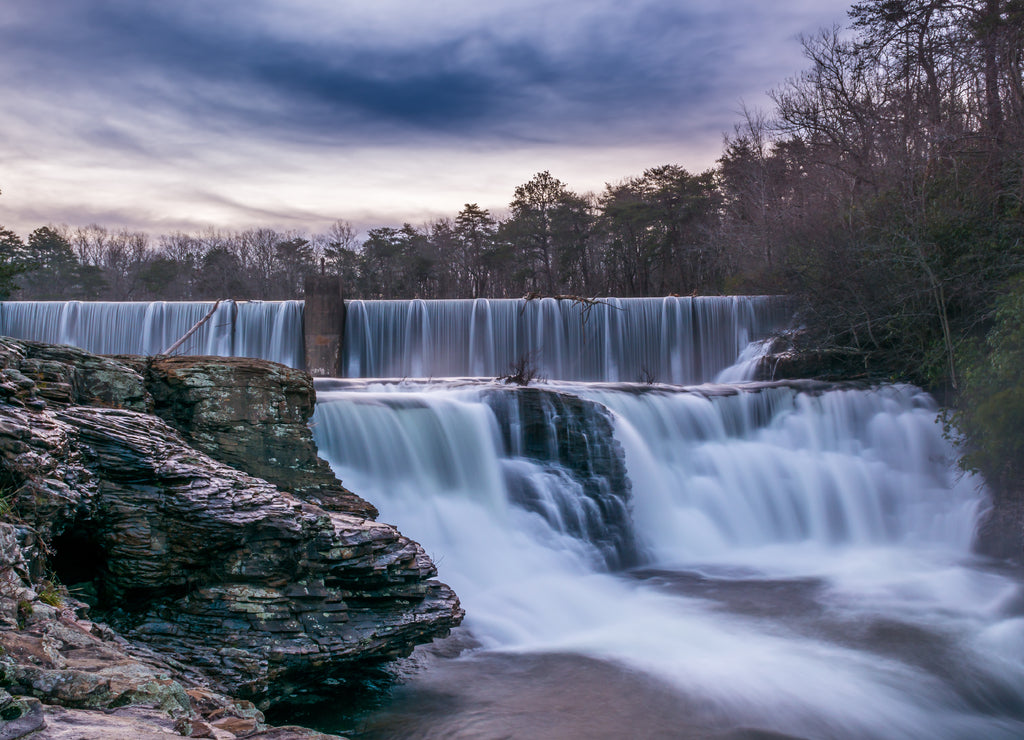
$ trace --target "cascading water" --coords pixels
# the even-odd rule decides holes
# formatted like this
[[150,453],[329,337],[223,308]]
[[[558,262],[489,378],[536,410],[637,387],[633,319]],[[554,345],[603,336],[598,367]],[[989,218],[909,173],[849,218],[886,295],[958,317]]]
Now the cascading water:
[[[365,720],[363,737],[704,737],[745,726],[804,738],[1011,738],[1024,734],[1024,596],[1017,581],[971,562],[969,548],[973,523],[985,500],[977,480],[954,474],[953,455],[929,396],[907,386],[860,389],[774,384],[689,389],[555,384],[526,389],[480,383],[338,382],[321,384],[313,428],[320,450],[347,484],[375,502],[382,516],[425,545],[467,609],[466,627],[483,647],[465,659],[429,669],[398,692],[390,708]],[[605,483],[627,502],[628,521],[598,516],[582,528],[560,513],[572,499],[587,507],[580,472],[551,452],[535,455],[530,444],[561,435],[566,411],[556,403],[521,402],[522,393],[581,398],[582,437],[613,433],[601,453],[622,456],[628,483],[606,474]],[[623,702],[602,688],[610,683],[633,692],[636,705],[659,701],[666,691],[685,709],[668,729],[662,719],[627,709],[629,731],[607,709]],[[607,530],[628,531],[637,567],[625,571],[609,568]],[[518,480],[529,478],[547,509],[517,496]],[[546,714],[551,693],[577,711]],[[521,701],[544,718],[530,720]]]
[[[67,344],[102,354],[128,354],[151,355],[161,353],[183,336],[215,306],[213,302],[14,302],[0,302],[0,334],[56,344]],[[176,354],[255,357],[271,360],[294,367],[302,367],[304,362],[302,343],[302,301],[258,302],[222,301],[212,317],[182,345]]]
[[[721,370],[724,380],[744,379],[755,369],[763,338],[786,325],[789,319],[786,302],[778,297],[606,298],[593,304],[548,298],[533,300],[500,299],[408,301],[348,301],[343,348],[344,374],[349,377],[498,377],[508,374],[518,362],[527,365],[542,378],[567,380],[689,383],[711,381]],[[213,308],[213,302],[11,302],[0,302],[0,333],[13,337],[75,346],[102,354],[157,354],[168,348]],[[303,367],[302,301],[223,301],[211,318],[178,350],[177,354],[256,357]],[[746,363],[731,368],[742,350]]]

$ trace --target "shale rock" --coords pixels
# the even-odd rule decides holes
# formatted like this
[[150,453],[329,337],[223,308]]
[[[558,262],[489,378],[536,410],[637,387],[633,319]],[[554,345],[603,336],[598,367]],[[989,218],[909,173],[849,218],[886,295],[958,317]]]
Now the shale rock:
[[[0,339],[0,679],[2,711],[30,717],[34,698],[65,707],[61,722],[86,721],[73,712],[99,708],[121,712],[127,728],[146,718],[124,715],[121,706],[142,707],[197,725],[192,730],[225,739],[239,732],[282,739],[303,736],[301,729],[267,729],[253,702],[266,706],[350,673],[355,667],[408,654],[415,645],[446,634],[464,614],[452,590],[433,579],[435,568],[421,548],[388,525],[348,512],[326,510],[193,448],[172,426],[144,411],[156,405],[174,409],[180,424],[199,419],[196,440],[206,435],[212,447],[230,447],[230,428],[295,466],[289,475],[295,489],[337,505],[342,487],[316,459],[305,423],[312,404],[311,383],[297,372],[233,363],[224,372],[202,372],[196,360],[147,369],[141,362],[95,358],[79,351]],[[52,569],[88,604],[74,599],[43,577]],[[92,606],[119,632],[77,616]],[[254,442],[278,425],[289,431],[273,442]],[[162,373],[167,380],[151,397],[145,387]],[[284,441],[301,428],[297,452]],[[273,399],[273,382],[287,389]],[[246,398],[258,406],[247,418]],[[215,405],[203,402],[203,392],[216,397]],[[228,392],[216,383],[236,383]]]
[[4,690],[0,688],[0,740],[14,740],[35,733],[46,726],[41,702],[37,699],[13,697]]
[[113,616],[125,633],[203,670],[221,689],[269,702],[346,670],[353,662],[397,657],[457,624],[463,613],[449,588],[429,579],[437,573],[422,548],[388,525],[318,508],[193,450],[168,426],[149,416],[121,410],[71,407],[59,413],[60,420],[76,430],[78,441],[93,452],[88,464],[103,472],[87,526],[105,556],[104,599],[124,606]]
[[73,347],[51,345],[22,340],[16,344],[21,356],[18,366],[20,373],[33,382],[39,396],[54,403],[67,404],[95,405],[128,409],[145,412],[151,410],[153,403],[142,376],[128,364],[115,359],[96,355]]
[[147,385],[155,400],[155,413],[179,431],[191,445],[216,459],[264,479],[284,490],[329,509],[375,518],[378,512],[372,505],[346,489],[339,483],[327,463],[318,457],[309,424],[315,404],[315,393],[311,377],[304,372],[263,360],[240,358],[218,358],[174,357],[154,360],[146,369]]
[[[417,644],[447,633],[462,617],[456,596],[445,586],[431,579],[436,570],[421,548],[386,524],[315,507],[190,448],[173,429],[152,416],[126,410],[74,406],[25,418],[23,409],[0,406],[0,422],[18,430],[28,449],[9,463],[28,476],[24,457],[38,458],[36,440],[58,436],[63,450],[75,451],[73,469],[80,478],[88,471],[90,487],[80,489],[48,484],[32,487],[31,476],[17,493],[14,508],[36,527],[93,559],[93,573],[77,567],[75,576],[92,582],[115,627],[125,634],[202,671],[219,690],[270,703],[368,660],[383,660],[407,654]],[[29,502],[21,498],[27,487],[33,493]],[[78,675],[61,676],[77,686]],[[20,619],[16,611],[6,621]]]

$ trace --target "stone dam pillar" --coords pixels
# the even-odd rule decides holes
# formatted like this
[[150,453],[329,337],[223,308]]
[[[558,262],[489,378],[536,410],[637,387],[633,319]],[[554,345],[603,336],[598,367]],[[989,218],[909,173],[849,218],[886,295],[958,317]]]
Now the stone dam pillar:
[[345,310],[341,278],[336,276],[307,275],[304,282],[305,302],[303,314],[305,361],[306,370],[315,377],[337,377],[342,375],[342,347],[345,318]]

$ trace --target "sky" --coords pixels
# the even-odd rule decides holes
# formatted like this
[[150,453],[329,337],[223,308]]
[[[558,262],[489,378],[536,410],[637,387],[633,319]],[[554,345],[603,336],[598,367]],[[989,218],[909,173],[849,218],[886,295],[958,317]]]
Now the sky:
[[768,92],[804,68],[799,37],[845,22],[849,0],[273,0],[2,0],[0,21],[0,224],[23,235],[44,224],[122,226],[151,232],[265,226],[314,232],[341,218],[361,229],[454,216],[468,202],[502,213],[517,186],[546,169],[577,193],[595,192],[656,165],[678,164],[695,173],[712,166],[744,107],[769,109]]

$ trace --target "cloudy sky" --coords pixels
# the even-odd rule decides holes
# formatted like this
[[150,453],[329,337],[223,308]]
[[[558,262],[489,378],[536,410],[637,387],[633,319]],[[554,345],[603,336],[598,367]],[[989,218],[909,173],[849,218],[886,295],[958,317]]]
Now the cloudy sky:
[[453,215],[468,201],[501,211],[518,185],[545,168],[579,192],[592,191],[658,164],[675,163],[697,172],[712,165],[742,105],[765,107],[766,92],[803,68],[798,37],[845,20],[846,0],[315,0],[2,0],[0,15],[0,224],[24,233],[46,223],[123,225],[159,233],[182,228],[268,226],[316,230],[341,217],[362,228]]

